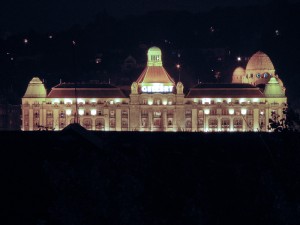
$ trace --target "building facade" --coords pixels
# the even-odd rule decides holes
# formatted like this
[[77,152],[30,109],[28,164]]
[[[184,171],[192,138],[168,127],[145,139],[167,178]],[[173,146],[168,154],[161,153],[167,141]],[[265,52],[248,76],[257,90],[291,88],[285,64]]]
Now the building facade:
[[[254,54],[249,61],[246,69],[238,68],[233,73],[232,83],[226,84],[199,84],[184,92],[184,86],[180,81],[176,83],[163,67],[161,50],[155,46],[148,50],[147,55],[148,59],[146,67],[136,81],[132,83],[131,87],[125,88],[96,82],[84,83],[61,83],[52,88],[49,94],[39,78],[35,77],[31,80],[25,94],[22,99],[22,130],[26,131],[39,130],[61,130],[71,123],[79,123],[88,130],[103,131],[190,131],[194,132],[235,131],[267,131],[268,122],[272,112],[276,112],[282,119],[286,116],[282,112],[287,106],[287,99],[285,95],[285,89],[282,82],[276,74],[273,64],[267,55],[261,52]],[[263,84],[264,87],[256,87]]]

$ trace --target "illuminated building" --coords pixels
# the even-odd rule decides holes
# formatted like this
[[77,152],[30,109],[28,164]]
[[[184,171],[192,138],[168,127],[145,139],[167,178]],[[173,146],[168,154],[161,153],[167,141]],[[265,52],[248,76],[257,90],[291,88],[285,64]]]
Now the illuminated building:
[[[184,85],[180,82],[175,82],[163,66],[161,50],[155,46],[148,50],[148,59],[146,67],[136,81],[132,83],[131,88],[125,89],[108,84],[94,83],[60,83],[47,92],[44,85],[39,78],[35,77],[31,80],[22,101],[22,130],[28,130],[49,129],[60,130],[78,119],[80,124],[89,130],[124,131],[200,131],[208,132],[215,131],[267,131],[268,120],[274,110],[283,118],[283,110],[286,106],[287,99],[285,95],[285,89],[282,82],[276,74],[273,64],[267,55],[261,52],[254,54],[249,61],[246,69],[238,68],[234,71],[232,84],[199,84],[184,93]],[[265,87],[256,87],[255,85],[265,85]]]

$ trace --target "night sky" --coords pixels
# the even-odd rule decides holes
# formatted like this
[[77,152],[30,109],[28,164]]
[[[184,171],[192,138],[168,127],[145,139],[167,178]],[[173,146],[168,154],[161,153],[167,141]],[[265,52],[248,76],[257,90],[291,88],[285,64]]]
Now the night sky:
[[[260,5],[269,3],[272,0],[185,0],[167,0],[163,1],[159,0],[145,0],[141,1],[133,0],[115,0],[111,1],[107,0],[50,0],[26,0],[13,0],[2,2],[0,9],[0,32],[23,32],[32,29],[39,31],[55,31],[67,28],[75,24],[85,24],[92,20],[98,12],[105,10],[111,15],[118,17],[130,14],[143,14],[149,11],[160,10],[184,10],[192,12],[206,11],[215,7],[232,6]],[[298,0],[290,0],[290,2],[298,2]]]

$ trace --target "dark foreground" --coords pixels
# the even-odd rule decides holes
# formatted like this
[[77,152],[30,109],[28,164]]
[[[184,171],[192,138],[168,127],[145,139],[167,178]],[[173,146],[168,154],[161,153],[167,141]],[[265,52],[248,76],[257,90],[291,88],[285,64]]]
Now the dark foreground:
[[13,224],[54,225],[88,225],[92,224],[129,225],[152,225],[161,224],[170,225],[198,224],[276,225],[300,225],[300,133],[261,133],[215,133],[211,134],[201,133],[116,133],[109,132],[87,133],[70,129],[62,132],[0,132],[1,148],[0,152],[1,180],[1,201],[0,224],[7,225]]

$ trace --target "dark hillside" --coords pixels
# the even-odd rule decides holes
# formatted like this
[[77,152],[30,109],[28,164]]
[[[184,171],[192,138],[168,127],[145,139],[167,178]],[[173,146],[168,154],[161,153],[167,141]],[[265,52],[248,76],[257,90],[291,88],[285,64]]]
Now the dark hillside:
[[69,129],[61,132],[1,132],[0,138],[1,144],[0,157],[1,173],[1,207],[0,224],[76,225],[105,224],[140,224],[174,224],[252,224],[277,225],[281,224],[298,225],[300,211],[300,152],[300,133],[160,133],[124,132],[99,132],[95,133]]

